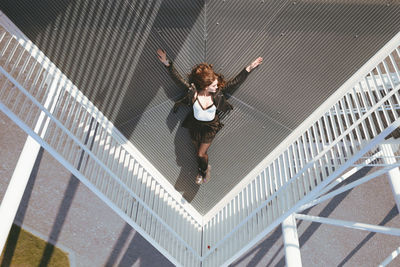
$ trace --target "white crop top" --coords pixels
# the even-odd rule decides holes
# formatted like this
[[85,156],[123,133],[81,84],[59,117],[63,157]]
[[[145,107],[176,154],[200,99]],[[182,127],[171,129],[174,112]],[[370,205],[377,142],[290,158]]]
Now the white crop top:
[[198,100],[197,98],[195,102],[193,105],[194,116],[197,120],[202,121],[212,121],[215,117],[216,111],[216,107],[214,104],[207,108],[208,109],[203,109]]

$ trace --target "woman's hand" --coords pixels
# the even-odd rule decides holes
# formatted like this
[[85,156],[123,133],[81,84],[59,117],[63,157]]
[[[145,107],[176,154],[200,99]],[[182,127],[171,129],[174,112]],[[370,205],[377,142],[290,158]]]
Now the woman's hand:
[[169,61],[167,59],[166,52],[164,50],[160,49],[158,49],[157,52],[159,60],[166,66],[168,67],[169,65]]
[[255,68],[259,65],[262,64],[263,59],[262,57],[258,57],[255,61],[253,61],[250,65],[246,67],[246,71],[249,72]]

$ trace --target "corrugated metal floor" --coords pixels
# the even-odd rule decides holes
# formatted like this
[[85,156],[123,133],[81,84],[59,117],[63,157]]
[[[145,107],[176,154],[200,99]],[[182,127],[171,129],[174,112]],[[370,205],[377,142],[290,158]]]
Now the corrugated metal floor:
[[[0,8],[69,77],[155,166],[194,206],[200,213],[205,214],[294,129],[378,50],[400,30],[400,1],[340,0],[323,1],[313,0],[286,1],[282,0],[269,1],[211,0],[192,1],[178,0],[157,1],[97,0],[40,0],[34,1],[6,0],[0,2]],[[213,177],[209,184],[199,187],[194,184],[195,166],[194,152],[186,130],[178,126],[188,110],[181,109],[177,115],[170,112],[174,100],[183,93],[176,87],[157,58],[155,51],[162,46],[182,74],[188,73],[193,65],[205,61],[211,63],[229,79],[258,56],[264,56],[264,64],[252,74],[230,100],[236,109],[223,119],[225,126],[215,140],[209,151]]]

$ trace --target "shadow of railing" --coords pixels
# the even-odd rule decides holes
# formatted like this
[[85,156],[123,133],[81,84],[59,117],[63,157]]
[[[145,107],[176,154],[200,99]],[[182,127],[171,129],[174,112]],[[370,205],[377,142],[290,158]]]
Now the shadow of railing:
[[[257,266],[262,260],[265,256],[274,246],[278,240],[280,240],[282,236],[282,232],[281,227],[277,227],[269,236],[268,238],[267,238],[260,244],[254,248],[250,250],[240,259],[234,263],[230,265],[231,267],[238,266],[243,266],[243,262],[247,259],[245,258],[252,257],[250,261],[245,265],[248,266]],[[282,245],[270,259],[268,264],[266,263],[265,262],[264,266],[271,266],[272,263],[277,256],[281,251],[282,251],[283,247]],[[255,254],[256,255],[252,256],[251,255],[255,253]]]
[[[198,27],[194,29],[196,20],[202,16],[204,1],[190,3],[186,1],[149,1],[145,0],[133,1],[120,0],[114,1],[50,1],[40,0],[38,5],[25,1],[6,2],[0,5],[2,9],[14,22],[44,53],[99,109],[125,136],[129,140],[146,111],[168,101],[172,103],[183,93],[182,88],[178,88],[170,78],[165,69],[156,56],[156,50],[161,47],[167,51],[170,59],[175,60],[193,30],[201,31]],[[189,137],[179,133],[177,140],[191,145]],[[198,60],[190,55],[183,64],[194,65]],[[192,156],[182,150],[179,154],[179,162]],[[194,197],[196,190],[190,187],[191,196],[184,195],[188,200]],[[173,183],[177,178],[162,174]],[[179,38],[172,34],[179,28]],[[180,114],[177,122],[183,118],[184,114]],[[186,168],[182,167],[182,173],[186,173]]]
[[[281,227],[278,227],[270,236],[257,246],[250,250],[231,266],[240,266],[240,264],[250,257],[252,257],[249,262],[248,266],[257,266],[263,259],[265,255],[273,246],[277,245],[276,242],[282,238],[282,234]],[[328,217],[345,199],[352,191],[352,189],[340,194],[331,199],[323,209],[317,216],[324,217]],[[321,225],[322,224],[313,222],[303,231],[299,237],[299,242],[300,248],[305,245],[310,238],[314,235]],[[335,190],[343,186],[355,181],[360,178],[366,175],[373,167],[365,167],[360,170],[335,187],[331,191]],[[276,252],[265,266],[272,266],[274,260],[280,252],[283,254],[283,247],[284,246],[280,245]],[[285,257],[284,254],[274,266],[285,266]],[[297,223],[297,229],[304,222],[300,220]],[[303,212],[307,214],[313,209],[311,208]],[[383,222],[387,222],[387,219],[384,219]],[[254,256],[251,255],[257,252]],[[390,214],[394,211],[392,211],[388,214]]]
[[116,243],[115,243],[111,253],[108,258],[106,263],[105,266],[116,266],[118,258],[121,253],[123,248],[127,241],[132,231],[132,227],[129,224],[125,223],[124,227]]
[[[339,266],[343,266],[360,250],[371,238],[375,236],[376,233],[372,232],[371,232],[343,259],[338,265]],[[399,214],[396,205],[394,205],[394,206],[384,218],[378,225],[383,226],[387,224],[387,223]]]
[[[62,229],[71,206],[80,183],[78,179],[73,175],[71,175],[60,206],[57,213],[56,218],[53,224],[52,229],[48,238],[48,242],[43,252],[39,266],[44,267],[48,266],[54,251],[55,247],[49,243],[50,239],[53,244],[57,242]],[[95,123],[93,117],[90,122],[89,126],[84,143],[86,146],[89,140],[89,135],[93,127],[95,136],[98,128],[98,123]],[[85,154],[85,151],[82,151],[78,162],[77,168],[78,172],[81,169]],[[94,140],[93,138],[89,148],[92,149]]]
[[[120,235],[113,248],[111,253],[108,258],[105,266],[109,267],[116,266],[133,266],[139,260],[141,266],[173,266],[160,252],[154,253],[154,248],[143,238],[135,232],[129,224],[125,224],[124,228],[122,230]],[[126,250],[124,252],[123,249],[127,246]]]
[[166,267],[171,266],[175,266],[165,258],[161,253],[156,250],[141,236],[136,232],[133,238],[132,238],[127,249],[120,262],[119,261],[119,266],[132,266],[140,259],[140,266],[164,266]]

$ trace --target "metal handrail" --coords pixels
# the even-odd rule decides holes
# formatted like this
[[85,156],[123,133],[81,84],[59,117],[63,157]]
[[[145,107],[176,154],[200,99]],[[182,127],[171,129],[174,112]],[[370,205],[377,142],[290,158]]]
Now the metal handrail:
[[0,24],[15,37],[18,42],[25,47],[26,50],[30,50],[35,53],[35,56],[37,60],[42,62],[42,65],[46,70],[51,69],[57,69],[60,76],[60,80],[64,83],[68,83],[72,86],[64,88],[72,95],[75,95],[77,101],[81,101],[84,108],[89,112],[96,115],[96,120],[129,152],[135,156],[142,164],[142,165],[147,167],[152,175],[176,201],[195,221],[201,225],[203,224],[203,216],[189,203],[175,189],[168,181],[157,169],[153,167],[150,161],[126,139],[126,138],[98,109],[65,75],[48,59],[45,54],[27,38],[11,21],[0,9]]
[[[131,155],[141,166],[150,164],[82,93],[31,42],[19,41],[20,45],[38,52],[44,68],[49,72],[55,71],[59,82],[63,87],[63,94],[77,103],[101,126],[105,133],[105,138],[113,138],[111,143],[104,142],[104,147],[98,143],[97,151],[101,147],[108,152],[98,154],[66,127],[60,118],[47,111],[39,101],[1,66],[0,71],[10,81],[56,125],[66,136],[65,143],[72,142],[88,155],[91,162],[90,171],[98,165],[117,184],[122,187],[136,201],[131,205],[137,205],[136,214],[142,214],[145,221],[149,215],[156,220],[180,243],[175,245],[178,251],[182,245],[186,250],[177,252],[173,255],[149,234],[141,223],[134,221],[100,189],[94,186],[90,180],[69,161],[72,151],[68,153],[66,158],[32,130],[26,123],[0,102],[0,109],[6,112],[17,124],[42,145],[87,186],[113,209],[174,263],[178,265],[193,261],[197,263],[204,262],[202,266],[228,264],[239,254],[275,227],[288,215],[312,199],[329,183],[347,167],[352,166],[377,142],[381,142],[393,128],[400,126],[399,116],[397,112],[400,101],[398,81],[400,74],[395,64],[395,78],[388,71],[387,65],[383,62],[386,75],[377,67],[388,55],[393,62],[392,49],[399,55],[400,33],[348,81],[258,166],[225,198],[204,217],[195,214],[193,207],[182,203],[183,198],[167,183],[164,195],[158,199],[174,209],[178,219],[172,217],[165,208],[160,209],[161,215],[152,207],[162,203],[149,198],[149,192],[155,194],[155,181],[161,186],[162,175],[153,169],[145,182],[136,185],[136,191],[120,179],[128,169],[123,167],[115,169],[115,165],[119,166],[126,159],[122,156],[111,159],[111,165],[106,164],[102,159],[113,157],[122,151]],[[94,142],[99,135],[88,124],[76,128],[81,132],[85,132]],[[204,237],[197,243],[191,239],[191,235],[197,235],[203,230]],[[194,226],[181,231],[180,226],[187,222],[194,222]],[[376,102],[373,98],[373,91],[385,93]],[[241,229],[254,229],[251,234],[242,236]],[[369,71],[373,68],[377,68],[378,76],[374,75]],[[370,121],[373,115],[377,117],[377,125]],[[241,242],[226,242],[232,238],[237,238]],[[194,255],[194,259],[187,258],[186,254]],[[159,235],[165,234],[155,227]],[[372,130],[373,136],[369,136],[368,130]],[[170,220],[178,224],[170,226]],[[56,140],[57,148],[62,142]],[[61,113],[65,112],[66,107],[62,107]],[[327,171],[323,170],[327,166],[331,168]],[[366,125],[367,119],[372,128]],[[384,119],[380,118],[379,114],[383,115]],[[368,141],[362,143],[363,138]],[[370,82],[374,84],[371,89]],[[206,252],[200,256],[201,251]],[[116,190],[112,185],[111,190]]]
[[[269,203],[283,192],[293,183],[311,168],[313,168],[316,162],[339,143],[361,123],[366,118],[373,112],[375,111],[375,109],[371,109],[367,112],[350,127],[345,131],[333,142],[328,146],[324,148],[322,152],[311,160],[298,172],[293,176],[282,186],[265,200],[255,209],[242,221],[231,230],[224,238],[219,240],[218,243],[213,246],[213,249],[209,250],[202,258],[205,259],[223,243],[257,214],[261,210],[266,207]],[[398,91],[400,90],[400,85],[398,85],[397,88],[383,98],[378,102],[377,106],[381,105],[385,102],[391,97]]]
[[[364,154],[354,153],[356,148],[349,145],[342,144],[345,150],[336,149],[337,156],[330,157],[328,153],[334,152],[338,145],[348,138],[351,143],[355,143],[353,135],[354,133],[359,142],[363,132],[366,140],[370,140],[366,119],[371,120],[372,116],[382,112],[386,120],[386,127],[383,127],[382,118],[377,117],[379,126],[375,126],[373,121],[369,124],[376,136],[383,140],[381,133],[389,134],[391,121],[398,119],[397,109],[399,101],[398,92],[400,88],[398,82],[400,74],[391,54],[396,52],[400,55],[397,47],[400,42],[400,33],[394,39],[397,43],[391,45],[394,49],[380,55],[380,61],[375,62],[383,89],[386,95],[380,98],[378,102],[372,101],[372,106],[367,106],[368,102],[359,102],[357,93],[353,86],[359,82],[353,78],[353,85],[346,88],[349,94],[343,90],[336,98],[336,102],[331,102],[327,109],[325,104],[325,111],[319,113],[324,115],[315,119],[301,132],[297,131],[297,137],[292,144],[285,149],[263,169],[270,169],[270,179],[275,179],[270,186],[274,187],[275,191],[271,194],[265,193],[259,193],[253,183],[257,184],[261,174],[254,175],[252,180],[246,184],[236,196],[224,206],[220,207],[213,217],[207,218],[209,227],[205,230],[213,228],[211,220],[224,220],[223,209],[229,210],[240,193],[245,197],[252,194],[258,194],[254,203],[245,207],[235,215],[240,222],[232,229],[224,234],[206,253],[201,259],[205,260],[213,253],[223,253],[221,246],[238,232],[241,228],[250,223],[264,210],[271,209],[267,206],[274,201],[276,205],[280,205],[278,213],[283,214],[296,202],[294,195],[287,195],[287,189],[292,188],[294,183],[298,184],[299,181],[304,181],[309,188],[304,188],[304,196],[313,190],[321,187],[312,184],[317,181],[309,175],[317,174],[317,170],[324,168],[323,161],[334,160],[339,160],[343,162],[348,159],[345,165],[351,162],[350,166],[355,163],[354,154],[359,158]],[[388,81],[384,82],[384,77],[378,66],[390,54],[390,59],[396,70],[394,74],[398,77],[395,81],[391,76],[387,75]],[[346,116],[342,119],[337,116],[345,107],[344,103],[350,104],[349,99],[358,110],[359,118],[352,114],[352,123]],[[320,137],[323,141],[326,137],[329,141],[321,148],[316,146],[304,150],[307,144]],[[291,155],[300,161],[298,168],[291,168],[284,162],[290,160]],[[326,178],[333,179],[332,174],[326,175],[317,179],[324,184]],[[357,78],[361,81],[371,70],[364,70],[364,77],[358,73]],[[375,86],[375,90],[378,90],[376,78],[372,76]],[[272,216],[280,221],[285,218],[282,216]],[[342,163],[337,162],[334,174],[338,169]],[[256,199],[265,194],[267,199]],[[388,114],[388,110],[392,111],[393,119]],[[267,187],[260,187],[258,190],[267,190]],[[387,65],[383,64],[387,73],[388,71]],[[391,100],[396,97],[396,104]],[[358,128],[362,126],[362,134]],[[327,129],[321,129],[322,124]],[[241,213],[248,213],[243,217]],[[351,94],[354,99],[348,98]],[[398,120],[393,126],[399,124]],[[337,122],[332,118],[337,117]],[[381,134],[377,135],[377,129]],[[370,147],[370,143],[364,147]],[[210,230],[213,234],[216,230]],[[297,196],[301,199],[306,197]],[[277,180],[283,178],[287,180]]]
[[[204,225],[208,223],[219,212],[248,185],[266,168],[269,164],[281,156],[293,143],[297,141],[298,137],[308,130],[316,121],[320,119],[320,114],[325,114],[328,109],[326,107],[331,107],[348,92],[349,88],[353,88],[358,82],[365,83],[366,79],[371,80],[374,78],[374,74],[367,77],[367,74],[394,50],[400,51],[397,48],[400,43],[400,33],[398,33],[363,66],[318,108],[299,126],[283,141],[261,162],[216,205],[204,216]],[[376,82],[376,86],[383,87],[383,79]],[[381,74],[386,78],[385,74]]]
[[[193,242],[192,234],[201,235],[199,218],[193,217],[190,212],[187,211],[184,203],[182,203],[181,198],[175,199],[174,198],[173,194],[169,194],[168,189],[163,189],[163,199],[160,195],[158,202],[156,203],[154,198],[149,198],[148,194],[142,198],[138,194],[146,188],[146,184],[140,185],[140,192],[135,192],[121,180],[117,173],[124,171],[125,173],[125,169],[118,170],[115,172],[114,168],[117,163],[121,162],[121,158],[117,159],[111,159],[112,165],[109,166],[104,162],[85,144],[68,129],[55,115],[50,112],[27,90],[9,73],[0,65],[0,71],[14,86],[20,92],[24,95],[23,102],[29,104],[33,104],[39,111],[44,113],[47,118],[49,118],[56,128],[61,130],[69,140],[64,142],[72,142],[88,155],[95,165],[98,166],[105,171],[105,174],[113,179],[113,189],[117,185],[123,187],[125,192],[126,192],[137,202],[136,205],[140,205],[138,212],[143,209],[145,210],[142,216],[150,216],[159,222],[182,246],[184,248],[193,255],[194,260],[198,261],[200,257],[200,244],[194,243]],[[119,146],[119,148],[115,146],[111,149],[119,149],[123,148],[125,153],[131,150],[128,145],[121,142],[121,135],[117,136],[116,131],[99,111],[75,88],[77,87],[66,86],[67,83],[72,84],[30,41],[25,43],[20,40],[18,42],[25,50],[27,45],[34,48],[40,55],[42,63],[45,61],[47,65],[46,70],[49,73],[55,70],[56,74],[52,74],[58,82],[63,85],[63,89],[65,96],[68,92],[68,100],[75,98],[77,105],[85,103],[84,109],[90,113],[103,128],[108,133],[107,137],[115,137],[114,144]],[[14,114],[12,110],[2,103],[0,103],[1,109],[19,125],[23,129],[32,136],[73,173],[84,182],[85,185],[89,185],[89,188],[98,195],[103,195],[102,200],[106,202],[106,203],[120,214],[122,218],[127,219],[127,216],[118,211],[119,207],[114,204],[110,201],[105,200],[104,195],[101,191],[97,190],[94,186],[90,186],[90,181],[80,172],[76,170],[76,166],[72,165],[68,162],[69,156],[71,156],[73,150],[67,154],[67,160],[64,159],[62,155],[57,152],[57,150],[52,148],[51,144],[47,143],[38,135],[22,120]],[[171,219],[167,213],[163,218],[152,209],[151,205],[157,205],[158,209],[161,201],[167,201],[171,207],[177,215],[182,215],[179,221],[178,219],[179,225],[174,225],[174,229],[166,220]],[[83,129],[81,131],[85,131],[92,135],[91,138],[96,138],[95,134],[93,135],[84,125],[77,128]],[[168,254],[168,252],[157,244],[150,242],[154,245]],[[150,175],[147,184],[154,179],[156,181],[155,177]],[[144,231],[137,231],[142,233],[150,239],[153,239]],[[152,181],[151,190],[155,189],[156,184]],[[188,237],[195,246],[195,247],[186,241]],[[160,192],[161,183],[157,183],[158,189],[156,189]],[[168,257],[173,262],[180,264],[175,259]],[[135,162],[141,161],[141,159],[137,160],[137,157],[130,156],[135,159]],[[193,231],[189,231],[187,227],[194,227]],[[186,228],[182,230],[178,227],[185,225]],[[136,225],[135,229],[139,228],[144,226]],[[180,229],[181,233],[177,233],[176,229]],[[63,107],[61,113],[66,112]],[[13,65],[14,66],[20,62],[18,58],[18,62]],[[6,85],[4,82],[3,91]],[[190,226],[191,222],[193,222],[193,226]],[[15,56],[13,52],[11,56]],[[143,167],[143,163],[139,165]],[[161,208],[165,211],[167,209]],[[128,222],[132,225],[131,221]],[[68,118],[68,121],[72,118]],[[109,154],[113,156],[115,154]],[[118,162],[115,164],[112,162]]]
[[144,207],[172,233],[179,240],[195,254],[200,255],[184,240],[183,240],[181,236],[177,234],[175,230],[170,227],[164,220],[147,205],[137,194],[127,187],[125,185],[114,172],[113,172],[100,160],[98,158],[91,150],[76,137],[52,114],[39,102],[24,88],[7,72],[0,65],[0,72],[7,77],[8,80],[10,81],[26,96],[43,112],[60,128],[77,144],[89,155],[91,159],[92,159],[104,169],[115,181],[126,189],[131,195],[133,197]]

